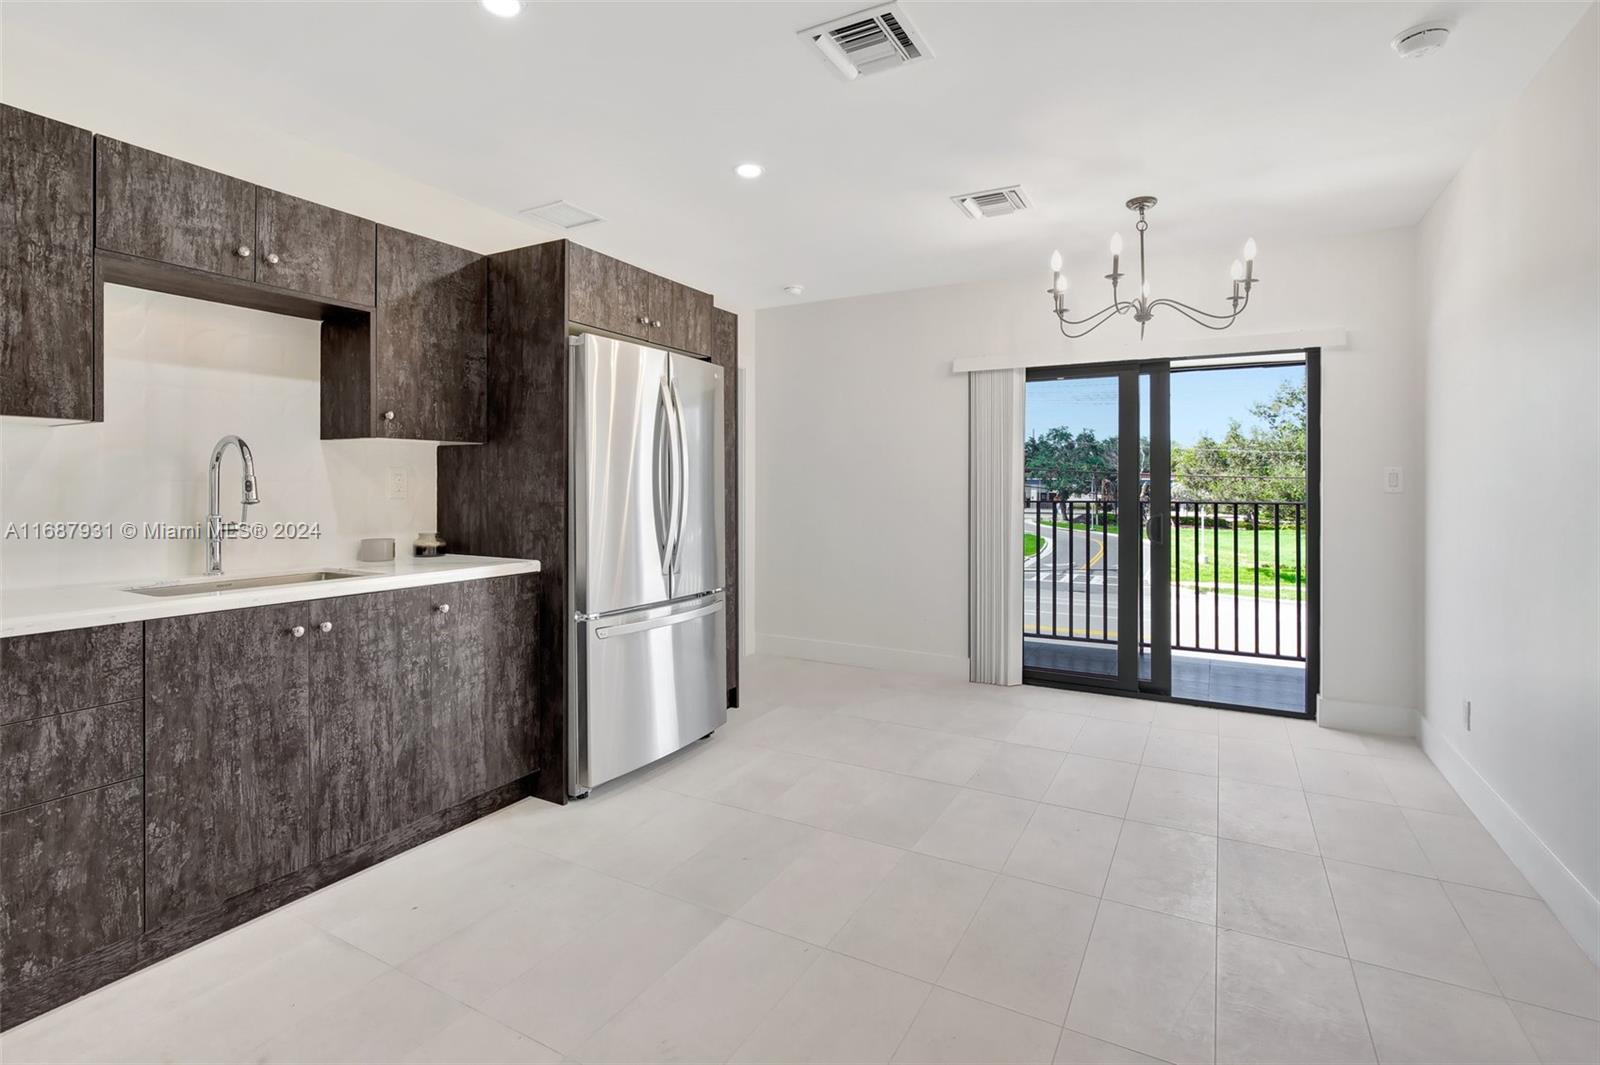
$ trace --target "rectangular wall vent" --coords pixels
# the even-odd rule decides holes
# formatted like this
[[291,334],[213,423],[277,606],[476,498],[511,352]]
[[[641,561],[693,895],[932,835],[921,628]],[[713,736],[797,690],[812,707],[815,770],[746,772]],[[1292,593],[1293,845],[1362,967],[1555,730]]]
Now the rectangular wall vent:
[[603,221],[602,217],[563,200],[559,200],[524,210],[518,213],[533,220],[565,230],[573,229]]
[[860,11],[801,31],[800,36],[815,46],[846,79],[853,80],[862,75],[878,73],[931,57],[931,52],[895,2]]
[[951,197],[966,215],[975,220],[1011,215],[1027,209],[1032,205],[1019,185],[974,192]]

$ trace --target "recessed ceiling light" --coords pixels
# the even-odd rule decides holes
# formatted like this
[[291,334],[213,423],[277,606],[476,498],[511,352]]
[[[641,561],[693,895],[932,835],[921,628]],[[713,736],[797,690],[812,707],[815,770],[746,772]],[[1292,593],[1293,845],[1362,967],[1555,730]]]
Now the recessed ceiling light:
[[511,18],[521,13],[523,6],[522,0],[480,0],[482,7],[490,13],[502,18]]
[[734,172],[742,178],[749,179],[759,178],[764,172],[764,167],[757,163],[749,162],[739,164],[734,168]]
[[800,284],[790,284],[783,287],[783,291],[787,294],[793,297],[797,297],[803,294],[804,290],[804,286]]

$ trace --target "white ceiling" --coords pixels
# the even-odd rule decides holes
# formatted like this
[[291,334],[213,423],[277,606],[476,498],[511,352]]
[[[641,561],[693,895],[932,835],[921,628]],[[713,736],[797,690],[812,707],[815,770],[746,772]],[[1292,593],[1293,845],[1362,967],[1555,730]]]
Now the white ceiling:
[[[1043,271],[1051,247],[1100,249],[1112,228],[1130,229],[1122,201],[1146,191],[1161,197],[1152,232],[1169,246],[1214,247],[1225,258],[1250,234],[1268,256],[1275,240],[1414,224],[1480,138],[1490,120],[1529,80],[1584,11],[1585,4],[1280,3],[1079,4],[903,3],[935,59],[847,84],[794,33],[864,3],[532,3],[519,18],[503,22],[472,3],[4,4],[4,50],[68,46],[84,77],[104,79],[107,93],[135,73],[227,105],[240,118],[345,150],[506,214],[563,197],[607,218],[575,238],[712,292],[741,310],[794,301],[781,287],[802,282],[809,300]],[[948,196],[1012,182],[1024,185],[1035,209],[1012,218],[969,222]],[[1415,22],[1444,15],[1457,25],[1448,48],[1429,58],[1403,63],[1387,47],[1391,36]],[[768,174],[754,183],[733,176],[734,163],[759,160]]]

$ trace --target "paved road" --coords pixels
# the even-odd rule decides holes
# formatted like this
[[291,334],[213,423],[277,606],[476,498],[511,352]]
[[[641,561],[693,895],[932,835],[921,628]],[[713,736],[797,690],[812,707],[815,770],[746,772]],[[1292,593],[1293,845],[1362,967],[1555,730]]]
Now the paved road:
[[1041,537],[1039,554],[1025,560],[1024,589],[1024,631],[1050,633],[1053,623],[1057,634],[1114,638],[1117,631],[1118,535],[1082,528],[1060,528],[1047,521],[1037,524],[1033,515],[1026,514],[1024,531]]

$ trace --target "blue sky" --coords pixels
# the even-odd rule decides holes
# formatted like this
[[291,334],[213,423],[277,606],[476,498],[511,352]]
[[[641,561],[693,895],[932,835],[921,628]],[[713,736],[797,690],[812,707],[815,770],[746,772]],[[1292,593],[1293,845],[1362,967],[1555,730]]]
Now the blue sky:
[[[1181,372],[1171,374],[1172,442],[1188,445],[1204,432],[1218,438],[1226,430],[1230,419],[1237,419],[1247,428],[1256,421],[1248,411],[1253,404],[1270,400],[1281,382],[1301,382],[1304,378],[1304,366],[1263,367]],[[1088,427],[1101,437],[1117,433],[1117,391],[1114,377],[1055,381],[1034,381],[1027,384],[1026,434],[1031,436],[1063,423],[1077,431]]]

